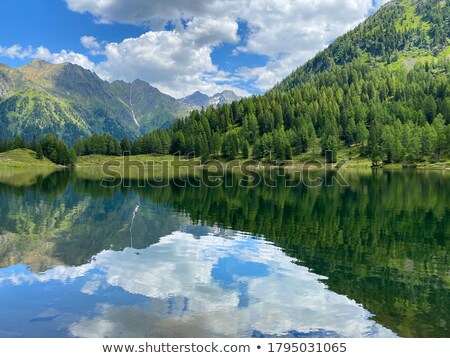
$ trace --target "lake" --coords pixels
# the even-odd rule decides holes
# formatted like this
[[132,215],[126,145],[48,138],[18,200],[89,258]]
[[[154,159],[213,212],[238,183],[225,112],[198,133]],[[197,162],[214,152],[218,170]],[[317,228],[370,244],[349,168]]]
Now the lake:
[[289,185],[280,176],[272,180],[275,185],[243,185],[240,176],[227,173],[226,180],[187,185],[171,180],[159,187],[135,180],[107,185],[89,172],[32,170],[24,171],[1,170],[0,178],[0,337],[399,337],[450,337],[450,178],[448,174],[428,172],[348,171],[342,174],[349,185],[329,184],[328,179],[317,186]]

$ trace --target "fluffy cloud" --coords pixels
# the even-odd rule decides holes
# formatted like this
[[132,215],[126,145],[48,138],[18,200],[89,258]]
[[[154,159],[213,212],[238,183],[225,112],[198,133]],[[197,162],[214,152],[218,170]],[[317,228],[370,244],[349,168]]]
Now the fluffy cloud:
[[93,70],[95,66],[93,62],[89,60],[88,56],[70,51],[62,50],[56,53],[52,53],[49,49],[41,46],[36,49],[34,49],[30,46],[26,48],[22,48],[22,46],[18,45],[14,45],[7,48],[0,46],[0,56],[4,56],[13,59],[38,58],[46,61],[52,63],[57,64],[67,62],[73,63],[90,70]]
[[[139,252],[138,261],[133,250],[118,252],[107,251],[96,256],[96,263],[106,274],[106,279],[109,285],[120,287],[129,292],[153,298],[151,304],[145,308],[104,305],[97,316],[83,319],[71,325],[70,330],[74,336],[89,337],[118,337],[125,332],[128,337],[243,337],[256,330],[266,334],[277,335],[294,330],[305,332],[320,329],[347,337],[359,337],[371,334],[378,337],[394,337],[393,333],[370,320],[371,314],[348,298],[329,291],[324,283],[319,281],[322,277],[310,272],[306,268],[293,264],[291,259],[276,247],[249,237],[237,236],[230,240],[215,236],[204,236],[199,240],[188,234],[179,232],[163,238],[159,243]],[[243,264],[256,264],[268,268],[266,274],[245,276],[233,274],[228,288],[224,288],[212,273],[220,264],[220,260],[231,257]],[[240,307],[237,286],[247,286],[248,303]],[[170,300],[171,313],[167,313],[168,300]],[[186,301],[190,303],[186,311]],[[232,264],[226,270],[232,270]]]
[[181,29],[170,31],[150,31],[137,38],[130,38],[118,43],[110,43],[105,46],[104,53],[106,60],[100,63],[96,68],[96,72],[102,77],[109,80],[116,79],[121,79],[129,81],[139,78],[147,81],[161,90],[176,97],[181,97],[198,90],[212,94],[223,88],[215,84],[215,78],[220,77],[226,78],[227,74],[222,72],[212,63],[211,54],[213,47],[222,42],[236,42],[238,26],[236,22],[230,19],[219,20],[211,18],[204,19],[194,19]]
[[92,49],[96,50],[100,49],[100,45],[97,41],[95,37],[91,36],[82,36],[80,40],[81,44],[87,49],[93,50]]
[[[161,238],[159,242],[143,250],[126,249],[120,252],[106,250],[96,255],[91,263],[77,267],[58,266],[38,275],[28,272],[14,275],[0,270],[0,282],[11,282],[16,285],[29,284],[36,282],[61,282],[69,286],[79,277],[84,277],[86,281],[80,292],[92,297],[101,286],[116,287],[131,294],[150,298],[148,305],[126,306],[102,303],[102,291],[99,292],[99,302],[94,315],[88,315],[66,323],[72,335],[84,337],[209,337],[237,337],[248,336],[256,330],[271,335],[281,335],[292,330],[305,333],[317,330],[323,330],[339,336],[352,337],[372,336],[377,337],[395,337],[394,333],[373,321],[369,312],[352,300],[329,290],[323,282],[324,278],[311,272],[306,268],[295,264],[282,250],[264,241],[240,235],[229,238],[213,235],[203,236],[198,239],[189,233],[176,232],[171,235]],[[263,268],[259,270],[240,270],[239,265]]]
[[[81,13],[88,12],[95,16],[98,22],[106,23],[117,22],[128,23],[132,24],[147,23],[154,25],[160,22],[158,20],[166,21],[171,19],[186,18],[197,16],[201,17],[207,15],[227,15],[219,10],[224,7],[221,0],[215,0],[206,2],[202,0],[154,0],[150,1],[146,0],[129,0],[125,2],[120,0],[109,0],[105,1],[91,0],[66,0],[69,9]],[[228,10],[239,2],[236,0],[228,0],[226,6]]]
[[92,36],[84,36],[80,38],[80,43],[81,43],[83,47],[87,49],[91,55],[99,55],[103,54],[102,47],[102,45],[98,42],[96,38]]
[[93,70],[95,66],[93,62],[86,56],[82,54],[71,51],[62,50],[58,53],[54,53],[50,52],[47,48],[41,46],[33,53],[31,57],[41,59],[55,64],[68,62],[73,63],[90,70]]
[[[116,43],[105,43],[91,36],[83,36],[80,40],[90,55],[103,55],[105,59],[95,65],[86,55],[64,50],[55,54],[42,47],[36,50],[15,45],[8,48],[0,47],[0,55],[15,58],[38,57],[54,63],[69,61],[95,71],[102,77],[109,80],[121,79],[130,82],[138,78],[145,80],[167,93],[179,98],[198,90],[211,95],[225,89],[231,89],[242,95],[248,94],[243,88],[263,91],[270,88],[325,47],[338,36],[346,32],[364,19],[388,0],[226,0],[213,0],[206,2],[199,0],[131,0],[126,2],[119,0],[66,0],[69,10],[81,13],[90,13],[101,23],[121,23],[140,24],[149,27],[144,34],[136,38],[128,38]],[[223,71],[213,62],[212,55],[215,49],[225,43],[234,44],[234,55],[255,54],[264,56],[269,59],[264,66],[256,67],[250,65]],[[244,24],[248,31],[238,36],[238,24]],[[170,32],[165,27],[169,22],[172,26]]]
[[32,54],[33,50],[29,47],[25,49],[21,46],[17,44],[7,47],[0,46],[0,56],[6,57],[12,59],[17,59],[15,58],[23,59],[28,57]]
[[[156,77],[156,83],[169,92],[187,93],[196,87],[210,93],[215,90],[214,84],[225,78],[252,82],[259,90],[267,90],[327,45],[338,36],[344,33],[361,21],[376,8],[384,4],[387,0],[293,0],[230,0],[226,1],[216,0],[209,1],[159,0],[154,1],[132,0],[125,3],[118,0],[99,1],[95,0],[66,0],[69,8],[74,11],[91,13],[101,22],[117,22],[139,24],[149,24],[154,31],[138,39],[129,39],[119,44],[110,44],[107,59],[101,66],[104,76],[124,78],[132,81],[136,71],[130,68],[122,69],[116,57],[120,55],[128,67],[132,63],[148,79],[152,80]],[[212,63],[211,54],[215,46],[224,42],[233,42],[238,19],[247,23],[250,31],[242,46],[237,49],[236,53],[242,52],[262,55],[270,57],[267,65],[257,68],[242,68],[231,74],[219,73]],[[160,30],[162,25],[169,21],[177,23],[181,18],[194,19],[186,30],[180,25],[171,33],[163,35]],[[171,65],[175,70],[173,74],[166,70],[166,65]],[[184,90],[183,85],[187,86],[190,90]],[[186,56],[177,56],[184,52]],[[236,84],[230,79],[230,85]],[[149,50],[144,57],[144,50]]]

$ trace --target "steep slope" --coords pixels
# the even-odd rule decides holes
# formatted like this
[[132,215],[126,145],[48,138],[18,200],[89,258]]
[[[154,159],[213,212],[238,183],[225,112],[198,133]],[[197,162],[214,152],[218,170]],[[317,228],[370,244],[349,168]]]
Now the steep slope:
[[111,92],[125,104],[133,117],[133,121],[138,124],[140,133],[147,133],[153,130],[166,127],[177,117],[188,113],[187,109],[182,106],[171,96],[161,93],[158,89],[151,86],[146,81],[137,80],[132,83],[127,83],[123,81],[115,81],[110,86]]
[[404,65],[411,67],[418,61],[428,60],[432,58],[447,57],[450,53],[448,40],[450,36],[450,0],[392,0],[384,6],[367,20],[348,33],[340,37],[326,49],[295,71],[281,82],[275,89],[285,91],[308,82],[317,74],[331,69],[336,66],[341,66],[352,63],[358,59],[373,65]]
[[212,154],[233,159],[240,156],[248,157],[251,146],[253,158],[285,160],[308,152],[303,158],[316,158],[318,154],[327,155],[327,161],[334,162],[340,149],[347,146],[350,156],[371,157],[373,165],[388,163],[413,163],[423,161],[445,161],[450,152],[450,1],[430,0],[393,0],[353,30],[338,39],[326,49],[295,71],[272,90],[262,96],[254,96],[199,113],[193,112],[186,122],[176,122],[168,132],[172,139],[172,152],[190,153],[194,151],[205,159]]
[[55,134],[70,144],[77,138],[93,134],[109,134],[120,140],[125,136],[136,138],[139,134],[166,127],[177,117],[187,115],[191,108],[179,104],[176,99],[164,94],[144,81],[135,80],[132,84],[121,81],[111,83],[102,80],[94,73],[79,66],[68,63],[60,64],[51,64],[41,60],[35,60],[24,66],[16,69],[0,64],[0,137],[5,138],[20,134],[29,140],[34,134],[38,137],[50,132]]
[[2,132],[2,137],[10,137],[21,133],[26,139],[34,135],[39,137],[47,133],[53,133],[70,143],[77,138],[95,133],[107,133],[117,137],[127,135],[133,137],[138,134],[127,107],[120,103],[110,92],[108,83],[98,78],[95,74],[76,65],[67,63],[56,65],[50,64],[40,60],[35,60],[29,64],[17,69],[1,66],[0,71],[2,94],[0,98],[0,128]]

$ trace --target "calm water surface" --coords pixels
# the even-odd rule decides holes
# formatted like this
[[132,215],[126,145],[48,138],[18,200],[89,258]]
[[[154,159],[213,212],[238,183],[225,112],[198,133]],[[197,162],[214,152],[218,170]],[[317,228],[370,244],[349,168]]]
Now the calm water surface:
[[276,188],[260,185],[254,188],[238,186],[238,178],[231,178],[232,185],[181,187],[173,183],[163,188],[143,187],[140,182],[131,181],[129,187],[104,188],[91,176],[73,172],[7,172],[3,170],[0,176],[0,337],[397,337],[450,337],[450,176],[440,173],[400,172],[349,172],[345,174],[349,187],[332,186],[288,188],[280,182]]

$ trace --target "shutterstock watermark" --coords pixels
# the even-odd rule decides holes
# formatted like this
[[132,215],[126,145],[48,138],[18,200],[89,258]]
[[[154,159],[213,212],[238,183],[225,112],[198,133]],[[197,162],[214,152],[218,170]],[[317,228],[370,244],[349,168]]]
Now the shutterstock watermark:
[[265,162],[254,160],[235,160],[227,162],[213,159],[203,162],[199,159],[177,156],[167,159],[150,159],[143,162],[132,157],[126,156],[120,159],[114,159],[104,162],[102,168],[103,179],[101,185],[105,187],[129,187],[134,186],[160,188],[169,186],[188,187],[200,187],[204,186],[211,187],[232,187],[239,186],[247,188],[251,187],[264,186],[275,188],[281,185],[290,188],[304,186],[311,188],[336,186],[348,187],[349,185],[342,173],[347,163],[343,160],[333,164],[326,163],[326,161],[312,160],[300,164],[292,161],[273,161],[269,159]]

